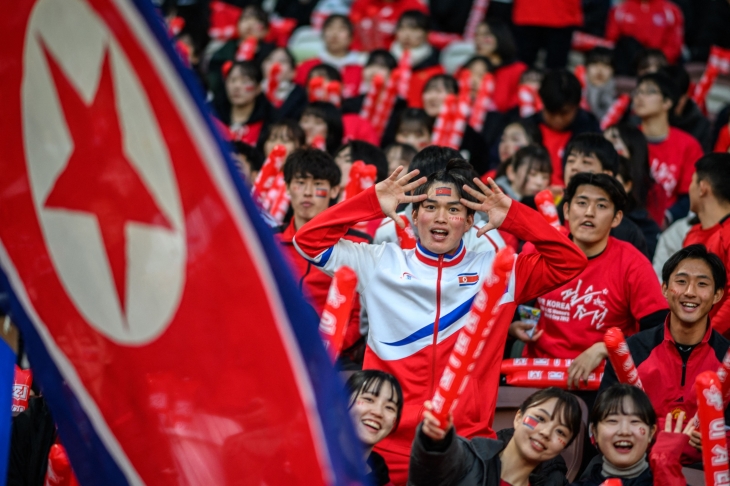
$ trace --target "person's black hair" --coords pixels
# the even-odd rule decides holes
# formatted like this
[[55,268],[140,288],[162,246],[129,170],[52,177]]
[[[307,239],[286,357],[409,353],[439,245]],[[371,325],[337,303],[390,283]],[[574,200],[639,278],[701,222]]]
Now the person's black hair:
[[569,206],[580,186],[589,185],[596,187],[604,191],[608,196],[614,206],[614,215],[621,211],[625,211],[627,200],[627,196],[623,187],[615,177],[602,173],[590,173],[585,172],[576,174],[572,177],[565,191],[563,202]]
[[576,76],[566,69],[556,69],[548,72],[543,79],[539,91],[545,110],[550,113],[556,113],[561,111],[566,108],[579,106],[582,94],[582,88],[580,83]]
[[326,150],[329,154],[333,155],[340,146],[342,142],[344,130],[341,114],[337,107],[331,103],[322,101],[315,101],[306,106],[302,113],[301,118],[305,116],[310,115],[321,119],[327,124],[327,135],[325,139]]
[[638,207],[638,203],[633,195],[633,191],[634,182],[630,165],[631,163],[629,159],[623,156],[619,155],[619,159],[618,170],[616,174],[617,180],[619,175],[624,185],[631,183],[632,187],[632,191],[627,193],[627,211],[630,212]]
[[296,60],[290,50],[286,47],[283,47],[279,46],[275,48],[266,56],[266,60],[267,59],[277,51],[279,50],[283,51],[287,58],[292,69],[294,69],[298,66]]
[[511,125],[515,124],[520,126],[524,131],[530,144],[542,145],[542,134],[538,126],[529,119],[522,118],[509,122],[505,127],[505,129]]
[[637,88],[643,83],[651,83],[657,86],[663,98],[672,102],[671,110],[679,99],[678,89],[676,83],[668,76],[666,72],[660,70],[660,71],[645,74],[639,77],[637,81]]
[[313,78],[318,76],[326,78],[327,81],[337,81],[342,82],[342,77],[340,72],[333,66],[328,64],[323,63],[315,66],[311,69],[307,77],[307,83]]
[[669,65],[661,68],[660,71],[664,73],[674,82],[677,91],[676,94],[678,99],[685,95],[689,95],[689,90],[691,81],[688,71],[681,65]]
[[[593,427],[594,432],[599,423],[611,415],[617,414],[622,415],[636,415],[639,419],[650,427],[657,425],[657,416],[653,406],[650,400],[644,391],[638,387],[628,384],[616,383],[607,388],[597,397],[589,416],[589,424]],[[633,405],[630,409],[626,410],[626,398],[629,398]]]
[[602,134],[596,133],[583,133],[576,136],[569,142],[565,148],[563,156],[563,167],[565,167],[568,157],[572,154],[581,154],[585,156],[589,156],[593,155],[598,159],[602,166],[602,170],[609,171],[614,175],[618,172],[618,154],[612,143],[605,138]]
[[297,144],[297,147],[303,147],[306,142],[306,136],[302,128],[296,120],[288,119],[285,119],[266,125],[263,129],[257,143],[257,149],[265,153],[264,146],[270,135],[280,128],[285,130],[289,138]]
[[[427,176],[427,181],[419,187],[415,189],[414,194],[416,196],[428,193],[429,189],[436,183],[443,184],[454,184],[456,191],[456,197],[465,199],[474,202],[478,201],[471,195],[462,189],[464,185],[477,189],[473,179],[476,174],[470,163],[463,159],[459,154],[458,158],[453,158],[448,161],[445,168],[436,171]],[[423,202],[413,202],[413,210],[417,212],[420,208]],[[475,211],[467,207],[467,215],[473,215]],[[425,172],[421,172],[420,175],[425,175]]]
[[430,77],[423,87],[422,93],[424,93],[431,88],[435,86],[439,83],[443,84],[446,91],[451,94],[455,94],[455,95],[459,93],[459,86],[458,82],[454,76],[447,74],[437,74]]
[[250,166],[252,171],[258,171],[262,168],[265,158],[262,152],[255,147],[240,141],[233,141],[232,145],[234,153],[241,155],[246,159]]
[[615,128],[618,132],[619,136],[629,153],[629,164],[628,164],[632,185],[631,196],[635,203],[637,208],[642,209],[646,207],[649,191],[654,181],[651,175],[649,160],[648,144],[645,136],[641,130],[631,125],[624,123],[608,127],[608,129]]
[[394,142],[385,148],[384,152],[386,155],[386,159],[389,151],[395,149],[400,149],[400,159],[404,161],[408,164],[410,170],[410,165],[414,159],[417,153],[417,151],[412,145],[404,143]]
[[379,65],[385,67],[391,71],[397,66],[397,61],[393,55],[388,51],[384,49],[376,49],[371,51],[365,64],[365,68],[372,65]]
[[484,63],[487,67],[487,72],[493,72],[493,65],[491,61],[487,57],[479,55],[475,55],[470,58],[462,65],[461,69],[468,69],[474,64],[478,62]]
[[[552,175],[553,168],[550,155],[546,149],[540,145],[531,144],[519,149],[509,160],[508,164],[501,164],[505,167],[500,166],[500,171],[506,172],[507,166],[511,166],[515,173],[525,164],[527,167],[527,175],[533,170],[546,173]],[[522,192],[528,182],[526,177],[518,191]]]
[[704,181],[708,182],[712,190],[714,196],[721,202],[730,203],[730,153],[710,153],[700,158],[695,164],[696,176],[698,181]]
[[243,9],[239,18],[239,20],[245,17],[253,17],[263,24],[266,29],[268,29],[270,25],[269,16],[267,12],[263,8],[258,5],[250,4]]
[[406,108],[400,115],[396,129],[396,134],[401,132],[402,128],[405,131],[411,132],[416,131],[416,127],[427,130],[429,134],[432,133],[433,129],[434,119],[427,114],[423,109],[417,108]]
[[375,166],[377,169],[377,178],[376,183],[388,178],[388,162],[384,152],[378,147],[367,142],[359,140],[352,140],[342,146],[337,150],[337,154],[349,147],[352,162],[360,160],[366,164]]
[[495,39],[496,43],[495,54],[500,57],[502,64],[505,64],[513,61],[517,55],[517,49],[515,40],[512,31],[506,22],[500,19],[495,18],[485,21]]
[[404,403],[404,399],[401,386],[397,379],[392,375],[380,370],[369,369],[365,370],[357,371],[350,376],[345,385],[345,389],[349,399],[348,409],[354,405],[357,398],[361,393],[366,392],[379,396],[382,390],[383,384],[387,383],[391,385],[391,395],[390,399],[396,404],[397,409],[397,413],[393,431],[397,430],[402,414]]
[[232,63],[232,64],[228,72],[226,78],[236,69],[240,69],[242,75],[252,80],[257,84],[260,84],[263,78],[262,72],[260,68],[256,63],[249,61],[236,61]]
[[419,10],[408,10],[403,12],[397,21],[396,30],[398,29],[407,22],[417,29],[429,32],[430,28],[430,17],[421,11]]
[[586,55],[584,64],[586,67],[591,64],[596,64],[600,63],[610,65],[613,69],[614,63],[614,54],[613,50],[608,48],[599,46],[594,48],[589,51]]
[[724,289],[727,284],[727,276],[724,263],[720,257],[713,253],[709,252],[703,244],[694,244],[683,248],[672,255],[665,263],[662,269],[662,283],[668,286],[670,277],[682,261],[689,259],[695,259],[704,261],[710,268],[714,283],[714,291]]
[[419,169],[419,176],[429,176],[434,173],[446,169],[449,161],[453,159],[462,159],[461,154],[453,148],[433,145],[424,148],[415,155],[409,166],[409,171]]
[[338,166],[330,155],[320,150],[308,147],[304,147],[295,150],[287,156],[286,160],[282,169],[285,182],[288,186],[295,177],[306,177],[310,176],[314,179],[328,180],[331,187],[338,187],[341,179],[341,172]]
[[353,25],[350,19],[346,15],[340,14],[333,14],[328,16],[325,20],[322,25],[322,31],[326,30],[332,23],[338,20],[343,22],[350,33],[350,35],[353,35],[354,31]]
[[669,63],[664,53],[659,49],[648,48],[650,49],[645,49],[638,52],[634,60],[635,72],[637,73],[648,68],[651,59],[654,58],[659,60],[659,67],[667,66]]
[[556,387],[548,387],[550,388],[541,389],[527,397],[520,406],[519,411],[523,417],[528,409],[539,405],[553,398],[558,400],[551,417],[559,417],[559,422],[568,428],[571,433],[571,437],[565,446],[567,448],[579,434],[582,418],[582,412],[577,398],[569,392]]

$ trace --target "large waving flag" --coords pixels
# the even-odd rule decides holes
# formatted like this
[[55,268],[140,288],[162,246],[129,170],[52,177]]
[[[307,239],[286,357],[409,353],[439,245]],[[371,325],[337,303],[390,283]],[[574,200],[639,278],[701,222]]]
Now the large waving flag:
[[0,262],[9,283],[14,317],[23,333],[36,378],[48,400],[76,474],[82,484],[308,484],[357,484],[362,450],[350,426],[338,382],[317,333],[317,317],[306,307],[273,241],[218,140],[191,75],[182,68],[148,0],[17,0],[0,18],[0,106],[4,107],[0,123]]

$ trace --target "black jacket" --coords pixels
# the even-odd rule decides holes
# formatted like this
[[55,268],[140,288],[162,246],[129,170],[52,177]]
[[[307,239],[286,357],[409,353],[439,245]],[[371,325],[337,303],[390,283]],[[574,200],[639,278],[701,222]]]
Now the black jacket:
[[670,114],[670,125],[680,129],[692,135],[700,144],[704,152],[708,154],[712,149],[711,125],[709,121],[702,113],[696,104],[692,99],[688,98],[680,115]]
[[28,408],[13,419],[11,438],[11,447],[8,469],[7,486],[43,486],[48,463],[48,455],[56,437],[56,428],[45,400],[41,397],[31,397]]
[[[603,465],[601,456],[599,454],[589,465],[587,469],[578,481],[571,483],[571,486],[600,486],[607,478],[602,473],[602,469]],[[629,479],[621,479],[623,486],[653,486],[654,482],[651,468],[648,468],[637,477]]]
[[[513,429],[499,431],[497,440],[479,437],[469,440],[456,435],[453,428],[442,442],[436,443],[423,434],[419,425],[413,445],[410,459],[408,484],[415,486],[427,485],[480,486],[500,486],[501,462],[499,455],[513,434]],[[531,486],[562,486],[566,484],[565,474],[567,470],[564,461],[559,457],[544,463],[534,470],[529,479]]]

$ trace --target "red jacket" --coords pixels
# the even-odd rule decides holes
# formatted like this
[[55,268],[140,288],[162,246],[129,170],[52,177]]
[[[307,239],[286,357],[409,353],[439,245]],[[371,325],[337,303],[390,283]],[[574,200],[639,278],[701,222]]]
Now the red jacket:
[[558,28],[573,26],[582,26],[583,22],[583,16],[581,0],[514,0],[513,13],[513,24],[527,26],[538,26]]
[[516,61],[499,67],[494,71],[495,87],[493,101],[498,111],[502,112],[506,112],[519,105],[518,91],[520,78],[527,68],[525,64],[520,61]]
[[[402,250],[394,243],[379,245],[351,245],[338,242],[355,223],[384,217],[373,188],[328,209],[299,230],[294,241],[298,249],[316,264],[330,271],[343,262],[356,269],[361,280],[358,285],[369,308],[370,330],[363,368],[383,370],[396,376],[403,389],[405,404],[399,428],[377,446],[377,450],[386,460],[394,483],[405,482],[413,437],[421,415],[423,402],[431,398],[458,336],[458,330],[466,324],[470,302],[479,289],[479,285],[467,286],[460,284],[457,275],[475,275],[479,278],[489,270],[493,252],[471,253],[462,244],[453,255],[436,255],[424,249]],[[539,252],[516,257],[513,279],[489,339],[454,412],[456,428],[466,437],[495,435],[491,428],[496,404],[500,364],[507,333],[516,305],[541,295],[578,275],[586,266],[587,258],[570,240],[551,227],[538,213],[514,201],[501,228],[524,240],[533,242]],[[389,342],[391,334],[399,342]]]
[[[697,410],[695,382],[697,376],[704,371],[717,371],[730,345],[730,342],[709,326],[702,340],[692,351],[685,366],[669,330],[670,313],[664,326],[658,326],[638,333],[628,338],[627,343],[644,388],[656,412],[658,420],[658,430],[663,430],[666,415],[671,411],[676,419],[680,411],[684,411],[687,417],[693,417]],[[611,364],[607,361],[605,370],[599,393],[609,386],[617,382],[616,376]],[[699,452],[687,444],[683,453],[682,463],[687,465],[702,460]],[[726,424],[730,416],[730,407],[725,412]]]
[[[728,279],[730,280],[730,214],[717,224],[719,228],[709,239],[707,245],[708,250],[721,258],[725,266]],[[725,336],[730,335],[730,300],[727,295],[730,291],[730,284],[726,285],[724,294],[720,302],[714,306],[710,314],[712,318],[713,326],[716,330]]]
[[350,18],[355,28],[355,33],[352,46],[353,50],[370,51],[377,49],[388,49],[394,38],[397,21],[404,12],[410,10],[420,10],[427,14],[429,13],[425,3],[418,0],[355,0],[350,11]]
[[681,10],[673,2],[665,0],[627,0],[610,11],[607,23],[605,37],[610,40],[616,41],[621,37],[629,36],[634,38],[647,48],[662,49],[670,64],[674,64],[679,57],[684,39],[684,20]]
[[[332,278],[315,268],[296,251],[293,244],[293,239],[296,233],[293,217],[290,224],[279,228],[281,232],[275,235],[276,239],[280,242],[281,247],[287,258],[294,276],[307,300],[320,316],[325,305]],[[346,349],[353,345],[360,337],[359,325],[361,308],[359,295],[356,295],[342,348]],[[358,243],[372,243],[372,238],[368,235],[351,229],[342,238]]]

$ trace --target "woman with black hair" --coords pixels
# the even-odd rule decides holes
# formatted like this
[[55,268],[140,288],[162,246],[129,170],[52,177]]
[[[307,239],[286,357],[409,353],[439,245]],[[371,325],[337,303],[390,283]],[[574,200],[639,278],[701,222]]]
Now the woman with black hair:
[[225,103],[220,103],[216,108],[219,118],[228,128],[232,140],[246,143],[250,145],[255,145],[265,125],[269,122],[271,115],[271,105],[261,91],[260,85],[262,78],[261,70],[253,63],[248,61],[234,62],[225,74],[225,86],[226,96]]
[[343,127],[342,116],[339,110],[332,104],[327,102],[317,101],[308,105],[304,110],[300,119],[299,123],[305,134],[306,144],[311,145],[316,136],[322,136],[325,141],[326,152],[333,156],[342,143],[343,135]]
[[592,441],[600,453],[589,465],[581,480],[575,482],[572,486],[598,486],[611,477],[620,479],[624,486],[649,486],[653,484],[668,485],[686,484],[682,471],[680,460],[682,449],[688,443],[694,427],[693,420],[687,420],[687,426],[683,428],[683,422],[688,419],[683,411],[674,419],[671,413],[667,415],[663,431],[657,432],[657,416],[649,398],[640,388],[626,384],[614,384],[601,393],[592,409],[589,420],[589,424]]
[[474,41],[476,54],[487,58],[491,65],[490,71],[495,77],[495,90],[493,101],[496,106],[497,110],[504,113],[518,106],[519,101],[518,96],[519,81],[522,75],[527,69],[527,65],[517,59],[517,50],[514,38],[507,24],[498,19],[491,19],[478,24]]
[[398,427],[403,409],[403,394],[400,384],[393,375],[379,370],[362,370],[354,373],[347,381],[345,386],[349,399],[349,408],[356,432],[363,446],[367,470],[367,484],[382,486],[391,484],[385,460],[377,453],[373,451],[373,447]]
[[388,161],[383,151],[378,147],[366,142],[357,140],[353,140],[340,147],[335,156],[335,161],[339,167],[342,173],[340,185],[343,193],[349,181],[349,174],[352,163],[359,160],[368,165],[374,165],[377,169],[377,177],[375,183],[385,179],[388,175]]

